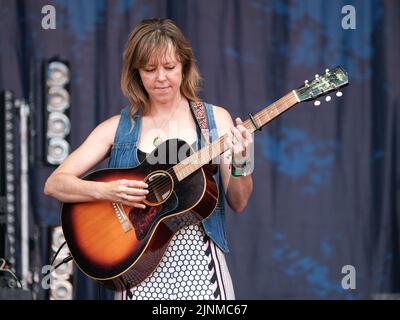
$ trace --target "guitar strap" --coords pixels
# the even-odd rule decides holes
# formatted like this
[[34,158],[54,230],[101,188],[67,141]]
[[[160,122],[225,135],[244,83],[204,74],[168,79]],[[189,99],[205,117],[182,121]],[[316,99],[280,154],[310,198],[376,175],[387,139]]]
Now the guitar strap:
[[204,139],[204,143],[207,144],[210,142],[210,137],[207,113],[203,102],[190,102],[190,105],[192,113],[201,131],[202,137]]

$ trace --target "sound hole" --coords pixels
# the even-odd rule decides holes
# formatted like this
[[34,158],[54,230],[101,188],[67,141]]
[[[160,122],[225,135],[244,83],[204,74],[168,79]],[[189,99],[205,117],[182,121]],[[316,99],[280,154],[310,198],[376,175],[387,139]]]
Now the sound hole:
[[173,180],[171,175],[165,171],[155,171],[145,178],[145,182],[150,186],[148,187],[149,193],[144,201],[144,203],[151,206],[155,206],[160,204],[164,202],[168,199],[171,194],[173,190]]

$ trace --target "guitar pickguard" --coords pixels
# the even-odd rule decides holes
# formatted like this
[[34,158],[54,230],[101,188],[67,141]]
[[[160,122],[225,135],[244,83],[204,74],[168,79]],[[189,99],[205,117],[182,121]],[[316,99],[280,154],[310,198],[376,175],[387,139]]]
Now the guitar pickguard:
[[139,241],[143,240],[148,234],[158,220],[165,216],[169,213],[177,208],[179,203],[178,197],[176,195],[173,191],[171,195],[167,201],[163,203],[158,206],[148,206],[144,209],[138,208],[132,208],[129,213],[129,218],[135,230],[136,236]]

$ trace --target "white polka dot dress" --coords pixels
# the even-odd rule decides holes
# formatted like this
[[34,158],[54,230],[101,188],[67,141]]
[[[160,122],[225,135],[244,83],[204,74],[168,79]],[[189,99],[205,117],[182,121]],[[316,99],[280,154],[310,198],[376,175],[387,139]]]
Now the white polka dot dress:
[[175,234],[170,243],[161,262],[154,272],[145,280],[137,286],[128,290],[117,292],[115,298],[127,300],[229,300],[235,299],[232,281],[227,266],[224,254],[205,234],[202,225],[193,225],[182,229]]

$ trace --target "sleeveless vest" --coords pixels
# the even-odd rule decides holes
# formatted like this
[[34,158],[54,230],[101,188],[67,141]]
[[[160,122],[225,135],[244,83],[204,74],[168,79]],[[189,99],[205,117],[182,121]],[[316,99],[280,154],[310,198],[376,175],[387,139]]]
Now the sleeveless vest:
[[[140,133],[141,123],[141,117],[137,114],[134,115],[134,125],[133,130],[129,114],[129,107],[125,107],[121,112],[121,116],[115,137],[108,165],[111,168],[121,168],[134,167],[140,164],[137,153],[137,144]],[[226,236],[225,227],[225,196],[219,169],[214,176],[219,188],[219,197],[217,205],[212,214],[206,219],[202,221],[203,226],[206,233],[220,248],[223,252],[229,252]],[[218,138],[212,105],[204,103],[205,111],[206,109],[211,142]],[[203,148],[203,139],[201,139],[200,129],[197,123],[196,118],[195,120],[197,131],[197,148]]]

